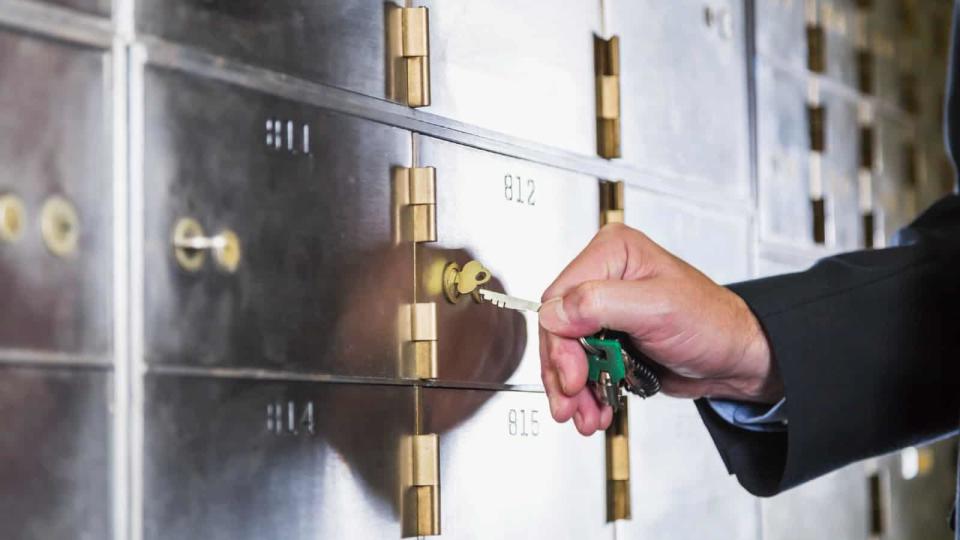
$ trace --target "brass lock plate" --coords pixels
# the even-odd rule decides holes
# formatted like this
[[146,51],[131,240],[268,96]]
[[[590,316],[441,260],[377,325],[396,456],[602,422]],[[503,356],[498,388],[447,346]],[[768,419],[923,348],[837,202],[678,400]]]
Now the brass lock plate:
[[217,237],[218,241],[214,250],[214,258],[220,268],[229,273],[235,272],[238,266],[242,256],[240,242],[238,236],[231,230],[223,230]]
[[22,200],[17,196],[10,194],[0,195],[0,241],[9,243],[16,242],[22,236],[25,220],[25,209]]
[[73,205],[66,199],[60,196],[51,196],[44,204],[41,211],[41,232],[44,243],[49,251],[56,256],[63,258],[69,257],[75,254],[78,246],[80,227],[78,215]]
[[175,257],[180,267],[185,270],[193,272],[198,270],[202,267],[205,260],[205,253],[203,250],[189,247],[193,240],[204,236],[204,231],[201,225],[195,220],[191,218],[182,218],[176,223],[173,234],[173,244]]
[[492,279],[490,272],[480,263],[476,261],[470,261],[461,268],[456,262],[450,262],[444,269],[442,279],[442,285],[445,296],[450,303],[456,304],[462,295],[471,295],[477,303],[481,302],[478,291],[479,287]]

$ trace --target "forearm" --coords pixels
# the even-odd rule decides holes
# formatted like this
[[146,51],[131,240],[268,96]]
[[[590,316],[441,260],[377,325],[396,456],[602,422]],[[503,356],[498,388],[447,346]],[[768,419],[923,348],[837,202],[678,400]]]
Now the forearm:
[[960,407],[960,279],[960,207],[954,196],[936,205],[904,233],[910,245],[883,250],[853,253],[823,260],[808,271],[734,285],[729,288],[745,299],[762,325],[783,382],[789,410],[789,423],[786,434],[743,434],[700,404],[700,410],[731,471],[753,492],[767,496],[861,458],[874,455],[950,433],[956,429]]

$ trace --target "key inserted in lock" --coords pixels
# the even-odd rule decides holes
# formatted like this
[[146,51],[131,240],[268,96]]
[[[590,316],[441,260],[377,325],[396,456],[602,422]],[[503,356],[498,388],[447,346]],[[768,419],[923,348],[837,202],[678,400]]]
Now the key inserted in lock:
[[477,261],[471,260],[462,267],[455,262],[449,263],[444,269],[442,280],[444,293],[449,303],[457,303],[462,296],[471,295],[477,303],[481,301],[478,290],[483,285],[489,282],[492,278],[490,271]]

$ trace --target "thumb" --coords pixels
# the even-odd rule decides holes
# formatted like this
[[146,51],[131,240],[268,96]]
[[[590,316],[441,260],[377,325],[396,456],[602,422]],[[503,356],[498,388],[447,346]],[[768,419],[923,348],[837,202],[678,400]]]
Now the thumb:
[[550,333],[564,337],[575,338],[591,335],[603,329],[617,330],[636,335],[644,335],[666,309],[663,297],[648,280],[626,281],[622,280],[585,281],[569,291],[563,296],[549,300],[542,305],[539,313],[540,325]]

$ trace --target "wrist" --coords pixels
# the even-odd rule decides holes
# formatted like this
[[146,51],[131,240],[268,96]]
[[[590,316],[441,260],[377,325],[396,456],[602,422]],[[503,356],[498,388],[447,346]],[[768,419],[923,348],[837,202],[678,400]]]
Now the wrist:
[[743,378],[740,387],[743,399],[750,401],[765,403],[774,403],[781,400],[784,396],[784,387],[782,379],[776,365],[773,361],[770,345],[759,321],[744,301],[738,296],[734,295],[740,305],[739,311],[742,315],[742,329],[743,342],[740,347],[740,357],[737,364],[742,367]]

